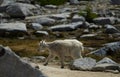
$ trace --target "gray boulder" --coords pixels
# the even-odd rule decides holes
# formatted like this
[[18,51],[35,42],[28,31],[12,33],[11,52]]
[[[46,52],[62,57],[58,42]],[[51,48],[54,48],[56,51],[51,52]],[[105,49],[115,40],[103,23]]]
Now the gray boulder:
[[110,34],[116,33],[120,33],[120,31],[118,29],[111,25],[105,25],[106,28],[105,33]]
[[21,3],[13,3],[15,4],[10,4],[6,9],[6,13],[12,17],[18,18],[16,17],[23,18],[27,16],[33,16],[34,14],[31,10],[35,9],[37,8],[33,5]]
[[0,77],[45,77],[42,72],[41,72],[35,68],[33,67],[25,61],[24,61],[17,55],[8,47],[6,47],[0,46]]
[[119,50],[120,46],[120,42],[116,42],[118,43],[110,44],[108,45],[94,51],[87,54],[88,55],[92,54],[95,55],[100,56],[104,56],[111,55],[111,56],[116,54],[119,53],[120,53],[120,48]]
[[70,68],[70,69],[75,70],[82,70],[87,71],[92,69],[96,64],[96,60],[88,57],[89,58],[85,57],[87,58],[83,58],[77,59],[72,62],[71,61]]
[[1,36],[5,36],[10,37],[8,36],[13,37],[10,35],[16,36],[23,35],[27,34],[27,29],[25,24],[23,23],[1,23],[0,26],[0,34]]
[[26,24],[22,23],[1,23],[0,26],[0,30],[11,31],[16,31],[27,32]]
[[52,9],[57,9],[57,6],[53,5],[45,5],[45,8]]
[[120,72],[120,65],[119,65],[115,62],[109,58],[106,57],[104,58],[98,62],[96,64],[92,69],[94,71],[104,71],[111,70],[115,71],[116,70]]
[[56,14],[48,16],[53,19],[58,20],[67,19],[69,17],[70,13],[62,13],[60,14]]
[[72,31],[78,29],[76,28],[81,28],[83,26],[83,22],[75,22],[77,23],[66,24],[53,26],[49,28],[49,30],[56,31]]
[[56,20],[52,19],[53,18],[43,17],[39,17],[37,18],[33,18],[32,21],[34,23],[38,23],[44,26],[48,26],[53,25],[56,23]]
[[116,19],[113,17],[100,17],[93,19],[94,22],[99,25],[114,24],[115,24]]

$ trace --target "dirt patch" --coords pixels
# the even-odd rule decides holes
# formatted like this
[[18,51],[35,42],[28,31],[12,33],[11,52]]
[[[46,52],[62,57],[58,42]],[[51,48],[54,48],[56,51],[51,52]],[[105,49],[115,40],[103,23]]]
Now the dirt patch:
[[108,72],[97,72],[83,71],[79,71],[71,70],[64,68],[66,69],[61,69],[61,68],[54,66],[56,67],[52,66],[44,66],[40,64],[39,66],[41,71],[46,75],[49,77],[120,77],[120,72],[119,74],[115,74]]

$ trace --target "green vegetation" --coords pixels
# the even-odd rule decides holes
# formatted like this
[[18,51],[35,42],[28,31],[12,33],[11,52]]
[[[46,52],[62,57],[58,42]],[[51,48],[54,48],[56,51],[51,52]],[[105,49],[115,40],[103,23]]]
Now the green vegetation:
[[51,4],[56,5],[60,5],[68,1],[66,0],[35,0],[39,3],[41,4],[39,5],[47,5]]
[[84,17],[85,17],[86,21],[91,22],[92,22],[94,18],[98,17],[98,15],[97,14],[92,12],[92,7],[90,6],[86,6],[86,7],[84,11],[80,11],[79,14],[80,15]]

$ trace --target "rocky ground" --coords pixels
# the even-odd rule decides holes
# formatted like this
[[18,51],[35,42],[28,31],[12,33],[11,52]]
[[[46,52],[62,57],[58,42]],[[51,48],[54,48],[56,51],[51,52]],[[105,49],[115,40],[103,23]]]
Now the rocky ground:
[[120,74],[116,74],[108,72],[96,72],[82,71],[78,71],[66,69],[57,68],[53,66],[49,67],[51,66],[47,66],[39,65],[40,69],[43,73],[49,77],[74,77],[72,76],[77,77],[119,77],[120,75]]
[[[120,71],[120,67],[118,63],[120,62],[120,10],[120,6],[119,1],[117,4],[116,0],[110,0],[113,2],[112,3],[107,0],[102,1],[104,0],[98,1],[99,0],[89,1],[91,2],[87,1],[69,0],[71,1],[59,6],[53,5],[48,5],[42,6],[36,3],[37,4],[31,4],[31,0],[0,0],[0,43],[0,61],[4,63],[2,64],[7,64],[6,62],[12,62],[10,67],[9,64],[8,67],[14,71],[17,69],[22,68],[21,65],[25,66],[25,63],[21,63],[22,62],[19,58],[11,59],[11,54],[9,54],[9,50],[7,50],[9,55],[5,55],[5,56],[9,56],[5,58],[1,58],[1,56],[4,56],[4,46],[8,46],[18,55],[22,57],[29,57],[26,61],[32,60],[32,62],[38,64],[39,70],[49,77],[74,77],[72,76],[79,77],[77,76],[86,77],[120,77],[120,74],[115,74],[117,69],[118,73]],[[58,39],[76,39],[80,41],[84,44],[85,50],[86,51],[82,52],[83,57],[92,57],[90,58],[86,58],[82,59],[83,64],[87,66],[88,67],[89,67],[89,63],[92,64],[91,62],[95,62],[94,69],[102,71],[100,72],[78,71],[74,70],[70,70],[68,66],[68,62],[66,60],[66,65],[65,69],[61,69],[59,68],[60,64],[56,60],[52,62],[48,66],[44,66],[42,65],[44,60],[39,64],[39,63],[36,59],[40,59],[42,58],[38,56],[43,56],[48,57],[48,52],[41,53],[37,51],[38,46],[38,42],[43,39],[47,41],[52,41]],[[5,69],[7,67],[2,67],[4,65],[0,64],[1,67],[3,70],[0,69],[0,71],[6,70],[5,74],[0,74],[0,77],[6,77],[7,73],[8,73],[13,77],[18,73],[19,75],[18,77],[21,77],[19,73],[18,71],[15,75],[14,72],[9,73],[9,71]],[[77,60],[78,65],[77,65],[79,70],[84,66],[78,64],[82,62],[80,58],[79,60]],[[15,69],[12,68],[12,65],[17,63],[17,62],[21,62],[20,67],[15,66]],[[113,69],[112,73],[108,72],[102,72],[109,69],[107,68],[107,67],[111,67],[110,69]],[[28,71],[29,68],[31,71],[36,70],[28,65],[26,65]],[[37,75],[42,74],[37,71],[37,73],[34,73],[35,77],[39,77]],[[99,62],[97,62],[101,60],[105,57],[110,57],[106,59],[104,60],[106,61]],[[34,62],[33,60],[34,56],[36,57]],[[31,76],[29,72],[24,72],[30,75]],[[100,68],[101,69],[96,69],[96,68]],[[116,69],[111,68],[113,67]],[[3,60],[6,59],[5,61]]]

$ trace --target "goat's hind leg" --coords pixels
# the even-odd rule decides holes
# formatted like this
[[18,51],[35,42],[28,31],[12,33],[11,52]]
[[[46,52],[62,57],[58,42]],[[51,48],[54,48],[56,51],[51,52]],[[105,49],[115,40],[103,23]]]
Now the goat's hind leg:
[[60,61],[61,65],[61,68],[64,68],[64,58],[65,60],[64,56],[59,56]]

